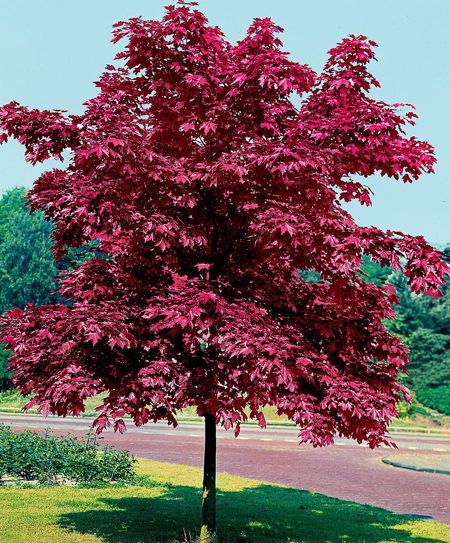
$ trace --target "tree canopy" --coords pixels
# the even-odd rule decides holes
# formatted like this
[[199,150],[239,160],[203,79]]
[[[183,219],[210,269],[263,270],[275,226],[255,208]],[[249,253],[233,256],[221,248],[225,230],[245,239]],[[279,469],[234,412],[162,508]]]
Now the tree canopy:
[[[128,413],[137,425],[163,419],[175,425],[178,410],[191,405],[237,433],[248,412],[264,426],[263,405],[274,405],[298,425],[301,439],[320,446],[332,443],[335,433],[377,445],[387,440],[386,430],[402,394],[409,394],[397,379],[407,362],[407,349],[385,326],[385,320],[394,317],[395,288],[362,280],[360,269],[363,256],[403,272],[412,291],[437,296],[448,268],[440,254],[421,237],[357,225],[341,202],[355,200],[369,206],[370,192],[359,179],[378,173],[410,183],[433,168],[435,158],[431,145],[405,133],[417,115],[404,104],[391,105],[368,96],[371,88],[380,85],[367,69],[377,44],[363,36],[349,36],[331,50],[322,74],[289,59],[279,38],[280,28],[269,19],[255,19],[244,38],[234,46],[197,10],[182,2],[168,8],[162,22],[135,18],[115,25],[113,42],[126,41],[115,65],[108,66],[97,84],[99,91],[80,115],[34,110],[13,102],[0,109],[0,139],[17,138],[25,147],[27,160],[34,164],[70,151],[69,166],[42,174],[27,197],[33,209],[41,210],[54,225],[54,252],[59,259],[69,250],[98,239],[99,250],[109,257],[86,261],[63,277],[59,292],[72,303],[13,309],[2,321],[3,339],[11,349],[15,383],[43,412],[80,414],[87,397],[106,391],[96,424],[100,431],[115,418],[115,430],[124,430],[123,416]],[[315,273],[316,281],[308,281],[298,270]]]

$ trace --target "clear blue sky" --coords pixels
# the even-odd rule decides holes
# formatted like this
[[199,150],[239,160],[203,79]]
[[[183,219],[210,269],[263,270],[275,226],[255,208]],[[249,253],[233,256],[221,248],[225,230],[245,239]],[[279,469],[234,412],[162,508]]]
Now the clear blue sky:
[[[392,180],[374,179],[369,183],[375,192],[374,205],[369,209],[355,205],[350,208],[360,223],[401,230],[413,234],[423,234],[433,243],[442,245],[450,241],[450,60],[450,0],[381,0],[373,1],[349,0],[226,0],[200,0],[200,6],[212,23],[221,27],[230,40],[234,41],[242,37],[253,17],[269,16],[286,29],[283,38],[286,50],[290,51],[293,59],[309,64],[319,71],[326,58],[326,51],[348,33],[365,34],[379,43],[377,61],[371,68],[383,86],[376,95],[389,102],[410,102],[416,105],[420,118],[413,132],[420,138],[429,140],[436,148],[438,163],[435,175],[422,177],[416,184],[406,186]],[[160,18],[169,0],[80,0],[76,2],[20,0],[0,0],[0,104],[15,100],[30,107],[66,109],[73,113],[80,113],[82,103],[96,92],[92,83],[112,59],[116,49],[109,43],[111,26],[115,21],[141,15],[146,18]],[[20,145],[12,142],[0,147],[0,189],[21,185],[30,186],[41,170],[50,167],[51,163],[33,168],[24,162]]]

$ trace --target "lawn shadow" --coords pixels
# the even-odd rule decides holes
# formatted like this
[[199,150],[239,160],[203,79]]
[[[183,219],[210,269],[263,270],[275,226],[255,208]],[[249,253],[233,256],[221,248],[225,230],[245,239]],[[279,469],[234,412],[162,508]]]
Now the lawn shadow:
[[[446,543],[441,539],[414,536],[408,528],[408,522],[416,520],[411,517],[395,514],[383,509],[358,504],[304,491],[264,484],[237,492],[218,492],[218,529],[221,543],[419,543]],[[95,535],[105,543],[171,543],[193,541],[199,529],[201,496],[198,490],[189,486],[175,486],[162,489],[162,495],[154,497],[125,497],[121,499],[99,498],[98,509],[64,514],[59,520],[60,526],[69,531]]]

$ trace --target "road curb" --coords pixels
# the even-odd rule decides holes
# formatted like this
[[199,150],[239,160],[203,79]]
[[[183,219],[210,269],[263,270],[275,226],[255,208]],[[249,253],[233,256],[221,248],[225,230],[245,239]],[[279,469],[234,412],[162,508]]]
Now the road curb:
[[400,468],[411,470],[418,472],[434,473],[437,474],[450,475],[450,469],[433,468],[414,466],[416,465],[404,463],[396,460],[392,460],[388,457],[383,457],[382,462],[387,465]]

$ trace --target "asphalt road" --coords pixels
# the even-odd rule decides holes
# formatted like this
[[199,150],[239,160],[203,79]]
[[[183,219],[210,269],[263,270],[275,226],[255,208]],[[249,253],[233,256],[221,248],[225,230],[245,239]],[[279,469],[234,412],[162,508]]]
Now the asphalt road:
[[[450,476],[405,470],[383,464],[381,459],[388,454],[391,458],[396,454],[392,449],[380,448],[373,451],[350,440],[337,439],[334,446],[316,449],[311,446],[298,444],[295,428],[283,427],[269,427],[265,430],[250,426],[243,426],[241,434],[236,440],[231,432],[218,429],[218,470],[273,483],[283,484],[297,488],[302,488],[343,499],[374,505],[397,512],[433,519],[450,524]],[[104,442],[130,451],[137,456],[197,466],[202,466],[203,436],[203,426],[198,423],[183,423],[175,429],[162,424],[150,424],[139,429],[129,424],[127,433],[121,435],[108,431],[103,434]],[[31,428],[36,429],[50,428],[57,433],[71,432],[80,436],[87,431],[93,419],[81,419],[0,414],[0,421],[12,425],[17,429]],[[398,453],[437,455],[441,464],[446,458],[450,467],[450,436],[396,433],[392,435],[399,448]]]

